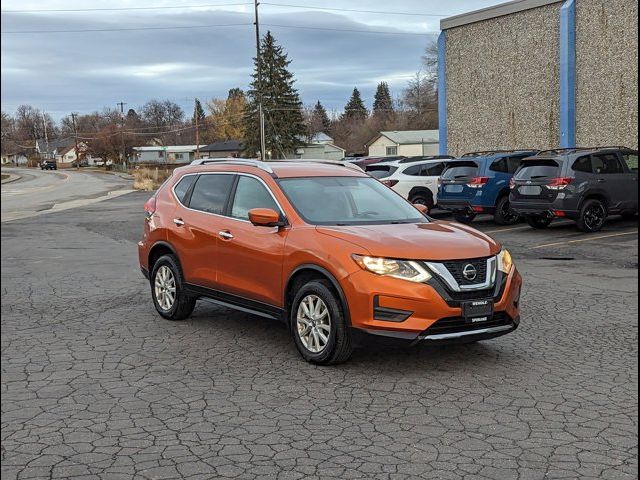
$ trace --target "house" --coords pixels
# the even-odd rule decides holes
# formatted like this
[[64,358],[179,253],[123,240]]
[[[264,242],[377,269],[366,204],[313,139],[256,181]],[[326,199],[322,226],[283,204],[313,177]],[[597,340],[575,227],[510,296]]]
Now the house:
[[[147,146],[133,147],[133,154],[129,161],[133,163],[149,163],[172,164],[185,164],[189,163],[195,159],[195,155],[198,145],[164,146],[153,145],[155,146]],[[201,151],[205,146],[203,145],[199,147]]]
[[78,142],[78,152],[76,149],[74,138],[70,138],[53,139],[49,140],[41,139],[36,140],[36,153],[40,158],[56,160],[61,167],[67,164],[70,166],[80,158],[85,159],[88,148],[87,144],[83,142]]
[[27,165],[28,161],[28,157],[23,153],[8,153],[6,154],[2,154],[1,159],[1,165]]
[[240,154],[244,147],[242,142],[238,140],[230,140],[226,141],[223,141],[210,144],[200,149],[200,154],[201,158],[219,158],[232,157],[236,158],[240,156]]
[[345,157],[346,151],[340,147],[335,146],[333,138],[324,133],[318,133],[312,137],[305,145],[296,149],[293,157],[297,159],[333,160],[337,161],[341,160]]
[[439,130],[412,130],[410,131],[383,131],[366,144],[368,148],[368,155],[372,157],[405,156],[407,157],[429,155],[437,155],[439,151]]

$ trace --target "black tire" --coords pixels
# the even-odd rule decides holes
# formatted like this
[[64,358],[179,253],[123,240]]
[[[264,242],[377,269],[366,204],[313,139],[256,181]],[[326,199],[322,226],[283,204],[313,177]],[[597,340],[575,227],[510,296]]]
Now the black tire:
[[[154,305],[159,314],[166,319],[176,321],[183,320],[189,317],[195,308],[197,298],[187,294],[185,288],[183,275],[177,258],[173,255],[163,255],[155,262],[150,279],[151,292]],[[162,267],[168,268],[173,276],[175,287],[175,299],[169,308],[163,308],[156,294],[156,277]]]
[[425,193],[416,193],[410,197],[409,201],[413,204],[425,205],[428,209],[428,212],[432,210],[434,206],[434,202],[433,197]]
[[[351,339],[345,315],[339,299],[333,287],[327,280],[311,280],[301,286],[295,294],[290,313],[290,326],[296,347],[304,359],[309,362],[320,365],[332,365],[344,362],[349,359],[353,351]],[[316,353],[308,349],[301,338],[297,318],[298,310],[303,300],[315,296],[322,300],[328,311],[330,323],[330,328],[327,341],[322,350]]]
[[577,223],[579,229],[584,232],[591,233],[600,231],[604,225],[608,214],[605,204],[601,201],[597,199],[587,199],[582,206]]
[[547,216],[532,215],[526,217],[526,221],[532,228],[539,229],[545,229],[550,226],[554,218]]
[[520,216],[512,210],[511,211],[509,197],[505,195],[500,198],[497,203],[494,218],[495,223],[499,225],[514,225],[520,221]]
[[476,213],[470,213],[472,212],[463,213],[457,212],[453,214],[454,219],[459,222],[464,224],[468,224],[472,223],[476,216]]

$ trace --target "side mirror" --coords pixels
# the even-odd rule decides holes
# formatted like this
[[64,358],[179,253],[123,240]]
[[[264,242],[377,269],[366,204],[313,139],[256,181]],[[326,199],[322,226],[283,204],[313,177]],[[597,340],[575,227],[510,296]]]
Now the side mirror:
[[429,208],[426,206],[422,204],[413,204],[414,207],[424,215],[428,215],[429,213]]
[[255,208],[248,211],[249,220],[254,226],[275,227],[284,226],[284,222],[281,221],[279,213],[272,209],[266,208]]

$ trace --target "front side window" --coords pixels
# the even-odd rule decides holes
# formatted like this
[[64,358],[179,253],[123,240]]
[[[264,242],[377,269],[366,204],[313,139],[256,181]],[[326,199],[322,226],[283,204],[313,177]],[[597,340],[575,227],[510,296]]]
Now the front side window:
[[186,196],[189,190],[194,183],[197,178],[197,175],[187,175],[182,178],[176,185],[174,188],[174,192],[179,201],[184,204],[185,202]]
[[386,156],[396,156],[398,151],[397,146],[388,146],[390,147],[386,147]]
[[213,214],[223,215],[234,178],[234,175],[211,174],[205,174],[199,176],[192,193],[189,205],[190,208]]
[[630,171],[635,172],[639,171],[638,170],[638,153],[627,153],[623,154],[623,159]]
[[254,178],[245,176],[240,176],[239,178],[231,211],[231,216],[238,219],[249,220],[248,211],[255,208],[269,208],[281,213],[279,208],[267,188],[258,180]]
[[369,177],[307,177],[283,179],[279,181],[281,188],[293,206],[307,223],[317,225],[354,225],[416,223],[427,223],[426,219],[408,202],[378,181]]
[[612,154],[593,155],[593,169],[594,173],[599,174],[615,174],[624,173],[622,166],[618,158],[617,154],[611,153]]

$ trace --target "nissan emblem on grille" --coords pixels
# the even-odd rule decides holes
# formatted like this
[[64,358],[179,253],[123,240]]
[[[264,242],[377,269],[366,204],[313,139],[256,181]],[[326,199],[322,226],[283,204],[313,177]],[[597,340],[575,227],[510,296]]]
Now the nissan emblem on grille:
[[472,264],[468,264],[464,267],[463,272],[464,278],[468,280],[468,281],[472,281],[476,279],[477,277],[477,269]]

